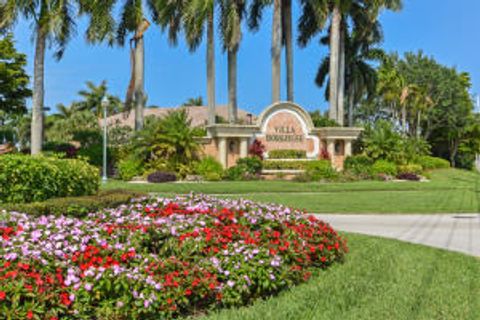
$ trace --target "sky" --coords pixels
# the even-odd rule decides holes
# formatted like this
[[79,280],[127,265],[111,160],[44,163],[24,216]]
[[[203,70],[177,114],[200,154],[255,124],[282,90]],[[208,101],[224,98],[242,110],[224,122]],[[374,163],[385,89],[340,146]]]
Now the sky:
[[[400,53],[421,50],[441,63],[470,73],[472,78],[472,94],[480,93],[480,34],[478,30],[478,18],[480,14],[480,0],[404,0],[403,10],[399,12],[383,12],[380,18],[384,33],[384,42],[382,46],[387,52],[396,51]],[[79,99],[77,92],[85,87],[85,81],[90,80],[97,84],[107,79],[110,92],[124,98],[130,74],[129,47],[92,46],[87,44],[84,35],[87,20],[79,19],[77,25],[77,35],[69,44],[62,61],[57,62],[53,57],[53,52],[49,51],[46,56],[45,75],[45,105],[54,108],[57,103],[67,104]],[[170,45],[165,34],[156,26],[152,26],[145,35],[146,54],[145,59],[146,67],[145,82],[148,99],[147,105],[166,107],[178,106],[191,97],[202,96],[206,104],[206,87],[205,42],[192,54],[181,40],[176,47]],[[271,73],[270,50],[271,10],[265,13],[260,31],[253,33],[244,28],[238,59],[238,107],[258,115],[271,102]],[[315,39],[305,48],[294,47],[294,82],[295,102],[309,110],[326,110],[328,106],[324,98],[323,90],[315,85],[314,80],[320,62],[329,52]],[[217,33],[216,42],[216,101],[218,105],[227,104],[227,61]],[[33,60],[34,46],[32,41],[31,24],[27,21],[20,21],[13,30],[17,49],[28,56],[27,72],[33,76]],[[282,64],[282,98],[286,98],[285,79],[285,70]],[[299,6],[294,6],[293,14],[295,22],[299,15]]]

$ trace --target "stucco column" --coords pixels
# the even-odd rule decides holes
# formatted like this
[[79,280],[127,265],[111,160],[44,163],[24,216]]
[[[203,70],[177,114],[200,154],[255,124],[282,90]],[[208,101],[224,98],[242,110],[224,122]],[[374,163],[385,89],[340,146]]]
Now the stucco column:
[[227,169],[227,139],[224,137],[220,137],[218,143],[218,153],[219,161],[225,169],[226,167]]
[[335,140],[333,139],[328,139],[326,140],[327,144],[327,150],[330,157],[331,163],[333,168],[334,167],[335,169]]
[[352,155],[352,140],[347,139],[344,143],[345,149],[344,151],[345,157],[348,157]]
[[240,138],[240,158],[244,158],[248,156],[248,138]]

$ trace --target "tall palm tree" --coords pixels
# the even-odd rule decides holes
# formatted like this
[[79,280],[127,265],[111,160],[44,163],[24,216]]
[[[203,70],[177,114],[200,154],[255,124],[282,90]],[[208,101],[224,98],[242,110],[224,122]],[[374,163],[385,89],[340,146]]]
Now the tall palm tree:
[[0,29],[5,29],[13,26],[18,19],[22,18],[32,21],[35,38],[34,72],[32,106],[31,137],[31,153],[36,154],[40,153],[42,149],[44,127],[43,126],[44,122],[44,73],[45,56],[47,45],[52,45],[56,47],[54,55],[57,60],[61,59],[66,48],[68,41],[72,38],[76,26],[75,21],[76,1],[71,0],[57,1],[52,0],[34,1],[23,1],[7,0],[0,2]]
[[193,51],[197,49],[202,39],[205,27],[206,26],[207,39],[206,54],[207,94],[208,114],[208,124],[211,125],[215,124],[216,107],[215,86],[215,10],[216,0],[193,0],[186,8],[184,14],[186,39],[190,50]]
[[95,43],[106,41],[110,44],[116,43],[121,46],[125,45],[127,35],[133,35],[130,39],[132,67],[132,73],[125,104],[125,108],[130,108],[133,103],[135,107],[135,130],[140,130],[143,126],[144,120],[143,113],[147,98],[144,88],[145,58],[144,41],[144,34],[151,24],[146,16],[149,15],[152,20],[168,30],[169,41],[175,45],[177,36],[182,26],[183,11],[187,0],[126,0],[122,2],[120,18],[118,24],[113,17],[113,13],[118,0],[81,0],[83,12],[90,17],[90,23],[87,32],[87,38],[90,42]]
[[253,0],[250,6],[249,13],[249,28],[255,31],[259,28],[264,9],[272,4],[273,6],[272,34],[271,39],[272,69],[272,103],[281,100],[280,88],[281,70],[281,65],[280,61],[282,44],[285,45],[286,83],[288,101],[293,101],[293,53],[292,30],[292,0]]
[[228,68],[228,121],[231,123],[236,123],[238,117],[237,94],[237,56],[242,35],[241,25],[246,12],[246,0],[219,0],[220,16],[220,27],[224,50],[227,50]]
[[373,1],[351,0],[324,0],[320,1],[302,0],[301,3],[302,9],[302,13],[299,24],[300,33],[299,42],[304,47],[312,38],[323,30],[329,18],[331,19],[329,43],[330,49],[329,72],[329,81],[330,85],[329,98],[330,105],[329,116],[343,126],[345,71],[345,34],[348,29],[348,19],[351,18],[355,21],[359,13],[367,16],[369,21],[376,21],[382,9],[397,10],[401,9],[401,0],[377,0]]

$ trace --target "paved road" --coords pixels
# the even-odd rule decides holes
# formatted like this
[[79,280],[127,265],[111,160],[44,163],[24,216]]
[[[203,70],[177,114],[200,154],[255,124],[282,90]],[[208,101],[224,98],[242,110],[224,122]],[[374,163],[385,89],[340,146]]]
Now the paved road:
[[329,223],[336,229],[346,231],[397,239],[409,242],[422,244],[426,245],[464,253],[475,256],[480,256],[480,214],[447,214],[425,215],[346,215],[318,214],[317,216]]

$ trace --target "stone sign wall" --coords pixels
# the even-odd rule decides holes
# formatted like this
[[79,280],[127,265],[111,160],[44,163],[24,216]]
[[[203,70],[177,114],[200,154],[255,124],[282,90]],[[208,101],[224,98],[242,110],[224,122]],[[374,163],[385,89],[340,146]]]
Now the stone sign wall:
[[260,126],[261,132],[256,134],[256,138],[265,145],[268,158],[268,152],[272,150],[285,149],[305,150],[308,157],[313,158],[318,157],[319,149],[319,140],[317,136],[311,134],[312,125],[310,117],[304,110],[293,104],[285,103],[266,110],[260,117]]

